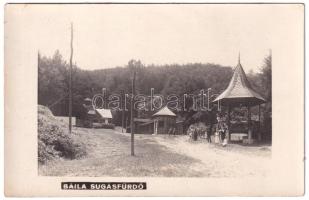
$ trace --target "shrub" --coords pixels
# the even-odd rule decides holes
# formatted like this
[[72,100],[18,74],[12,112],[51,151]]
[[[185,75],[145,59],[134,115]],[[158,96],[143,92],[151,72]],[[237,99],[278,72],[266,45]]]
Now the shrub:
[[85,144],[81,142],[80,136],[76,135],[73,131],[73,134],[69,134],[66,130],[67,125],[54,117],[49,109],[43,106],[39,105],[38,110],[38,159],[39,163],[43,164],[52,159],[61,157],[69,159],[74,159],[79,158],[86,155],[86,151]]

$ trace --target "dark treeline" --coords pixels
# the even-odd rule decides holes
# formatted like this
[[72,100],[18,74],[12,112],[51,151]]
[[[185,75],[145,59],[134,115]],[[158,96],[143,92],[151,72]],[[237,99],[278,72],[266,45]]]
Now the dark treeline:
[[[226,88],[232,75],[232,67],[213,64],[190,63],[181,65],[177,64],[165,65],[143,65],[141,61],[131,60],[126,66],[96,70],[83,70],[74,65],[72,78],[73,86],[73,116],[78,116],[82,105],[85,98],[91,98],[95,94],[102,93],[102,88],[106,88],[107,94],[121,94],[122,91],[127,94],[131,94],[131,84],[133,69],[137,71],[136,86],[136,92],[146,95],[150,95],[150,88],[154,88],[155,94],[167,95],[174,94],[181,96],[184,94],[198,94],[202,88],[207,92],[207,88],[212,88],[212,94],[219,94]],[[39,55],[38,82],[38,104],[46,106],[50,108],[54,115],[68,115],[68,95],[69,65],[62,57],[58,50],[52,57],[48,57]],[[264,63],[259,72],[255,73],[249,73],[248,77],[254,89],[262,95],[266,99],[271,102],[271,56],[265,58]],[[265,118],[271,116],[271,103],[269,103],[263,106],[263,113]],[[114,122],[117,126],[121,124],[121,114],[115,112]],[[179,113],[186,121],[197,112],[189,113]],[[195,118],[193,120],[200,120]]]

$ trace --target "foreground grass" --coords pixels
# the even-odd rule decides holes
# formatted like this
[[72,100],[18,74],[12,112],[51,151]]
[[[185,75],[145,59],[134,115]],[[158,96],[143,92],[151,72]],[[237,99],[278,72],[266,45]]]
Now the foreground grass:
[[189,141],[187,136],[149,135],[135,135],[135,156],[130,156],[130,134],[122,133],[113,130],[103,129],[90,129],[76,128],[75,133],[82,142],[86,144],[87,156],[82,158],[73,160],[61,159],[55,160],[39,166],[39,175],[50,176],[89,176],[128,177],[132,176],[137,177],[142,177],[144,176],[151,177],[215,177],[219,178],[226,177],[247,177],[254,176],[265,177],[270,173],[271,151],[271,146],[246,146],[231,144],[225,147],[214,144],[210,144],[205,141],[201,140],[195,142]]
[[87,129],[77,128],[76,130],[80,137],[87,146],[88,156],[77,160],[58,160],[50,162],[44,165],[39,165],[39,174],[47,176],[127,176],[162,176],[166,177],[189,176],[205,176],[204,173],[197,170],[198,166],[202,164],[200,160],[186,155],[177,153],[149,137],[143,137],[136,134],[135,147],[136,156],[130,156],[130,137],[126,134],[117,133],[113,130],[101,129]]

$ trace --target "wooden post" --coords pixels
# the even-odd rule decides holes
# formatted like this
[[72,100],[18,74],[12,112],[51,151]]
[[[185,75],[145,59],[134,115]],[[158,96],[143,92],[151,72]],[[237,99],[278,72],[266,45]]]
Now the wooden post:
[[125,107],[124,103],[125,105],[124,97],[125,99],[124,94],[125,96],[123,89],[122,92],[122,99],[123,97],[122,102],[122,134],[124,132],[123,128],[124,130],[124,118],[125,111]]
[[228,120],[227,124],[228,128],[228,131],[227,136],[228,134],[227,140],[230,141],[231,140],[230,125],[230,119],[231,121],[230,117],[231,107],[232,106],[228,105]]
[[134,116],[133,111],[134,113],[134,101],[135,85],[135,78],[136,74],[135,69],[133,73],[132,85],[132,89],[131,106],[131,156],[134,156]]
[[252,136],[251,121],[251,112],[249,104],[248,106],[248,143],[251,144],[252,142]]
[[211,88],[208,88],[207,91],[207,95],[208,99],[207,104],[207,109],[209,112],[210,108],[210,92]]
[[262,139],[261,129],[261,125],[260,121],[261,121],[260,115],[261,115],[260,109],[260,105],[258,105],[258,122],[259,120],[258,125],[258,141],[261,141]]
[[69,133],[73,132],[72,131],[72,67],[73,51],[73,25],[71,22],[71,50],[70,61],[69,78]]
[[128,123],[129,117],[125,117],[125,121],[126,133],[127,131]]

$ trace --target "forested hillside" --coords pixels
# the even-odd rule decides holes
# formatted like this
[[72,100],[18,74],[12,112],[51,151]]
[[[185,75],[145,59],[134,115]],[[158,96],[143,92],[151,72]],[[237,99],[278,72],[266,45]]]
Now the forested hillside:
[[[125,66],[120,66],[113,68],[94,70],[83,70],[74,65],[72,78],[73,82],[73,116],[78,115],[83,101],[86,97],[92,98],[94,94],[102,93],[102,88],[106,88],[107,94],[124,93],[131,94],[132,69],[137,70],[136,87],[136,92],[146,95],[150,95],[150,88],[154,88],[155,93],[163,95],[175,94],[181,96],[184,94],[197,94],[202,89],[212,88],[212,94],[218,94],[226,88],[232,75],[232,67],[215,64],[190,63],[181,65],[177,64],[169,65],[150,65],[146,66],[140,61],[132,60]],[[38,104],[46,106],[50,108],[54,115],[67,115],[68,111],[68,95],[69,65],[62,57],[58,50],[52,57],[47,57],[39,54],[38,85]],[[265,58],[264,65],[260,67],[260,72],[256,73],[252,72],[248,74],[248,78],[255,90],[270,102],[271,100],[271,56]],[[264,106],[263,114],[271,117],[271,102]],[[114,123],[119,125],[121,122],[121,117],[116,113],[114,119]],[[193,116],[193,112],[188,116]]]

